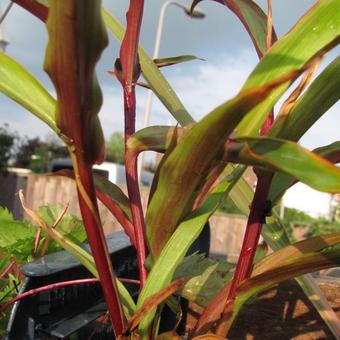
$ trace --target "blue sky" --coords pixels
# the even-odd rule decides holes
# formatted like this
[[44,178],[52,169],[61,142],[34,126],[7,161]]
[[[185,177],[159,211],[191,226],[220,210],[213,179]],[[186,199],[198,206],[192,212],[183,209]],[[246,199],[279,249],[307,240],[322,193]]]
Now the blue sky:
[[[206,18],[201,20],[190,19],[178,7],[170,6],[166,15],[160,54],[162,57],[185,54],[192,54],[204,59],[206,61],[195,61],[171,67],[164,71],[168,79],[189,111],[198,120],[220,103],[232,97],[240,88],[257,61],[257,58],[250,40],[242,26],[234,15],[219,4],[209,1],[204,1],[199,6],[206,14]],[[47,37],[44,25],[20,8],[15,5],[6,19],[5,27],[10,44],[6,52],[29,69],[48,89],[53,94],[53,87],[42,68]],[[106,71],[112,69],[114,61],[118,54],[118,45],[111,38],[110,45],[104,53],[97,70],[104,95],[104,103],[100,115],[106,138],[114,131],[123,129],[121,89],[116,80],[107,76]],[[17,131],[22,135],[43,137],[51,132],[48,128],[32,115],[4,96],[0,94],[0,124],[8,123],[11,129]],[[290,29],[298,18],[315,2],[311,0],[272,0],[274,22],[278,35],[282,35]],[[327,144],[338,139],[339,113],[339,103],[302,139],[302,144],[309,148]],[[141,36],[141,44],[152,54],[153,46],[160,7],[164,1],[146,0],[145,14]],[[168,124],[173,122],[169,114],[158,100],[154,100],[151,116],[151,124]],[[124,23],[127,0],[105,0],[104,4]],[[137,126],[141,127],[147,92],[141,88],[138,92],[137,111],[138,109]],[[331,52],[326,61],[330,61],[340,50]],[[6,7],[8,0],[0,0],[2,8]],[[258,1],[262,6],[266,7],[266,1]],[[183,1],[185,5],[190,1]]]

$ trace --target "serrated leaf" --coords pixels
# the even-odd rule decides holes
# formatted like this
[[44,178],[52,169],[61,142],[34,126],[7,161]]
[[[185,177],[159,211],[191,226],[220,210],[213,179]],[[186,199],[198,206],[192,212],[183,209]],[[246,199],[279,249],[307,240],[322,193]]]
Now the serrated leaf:
[[0,253],[15,252],[21,252],[23,245],[25,247],[29,247],[30,251],[27,255],[28,256],[30,255],[33,248],[35,235],[37,228],[24,221],[14,220],[12,214],[5,208],[0,207]]
[[174,279],[185,276],[189,279],[178,293],[183,297],[198,304],[203,307],[207,307],[217,293],[225,284],[231,280],[233,274],[230,270],[235,266],[223,260],[216,260],[208,258],[201,254],[195,254],[185,258],[177,268],[174,274]]
[[32,113],[44,122],[54,131],[58,134],[60,132],[56,125],[55,114],[56,101],[48,92],[37,79],[22,66],[10,57],[0,51],[0,91],[12,99]]
[[[60,221],[56,227],[58,230],[60,232],[71,240],[76,243],[83,243],[87,238],[83,223],[79,218],[68,213],[65,213]],[[44,220],[46,224],[52,226],[64,208],[60,205],[56,207],[44,206],[39,207],[37,211],[37,215],[43,220]]]

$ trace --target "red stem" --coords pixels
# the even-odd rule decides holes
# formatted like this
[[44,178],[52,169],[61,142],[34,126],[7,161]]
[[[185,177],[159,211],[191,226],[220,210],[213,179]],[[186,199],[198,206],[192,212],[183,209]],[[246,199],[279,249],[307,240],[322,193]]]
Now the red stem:
[[12,261],[2,272],[0,275],[0,281],[11,271],[13,266],[15,265],[15,261]]
[[[135,232],[135,236],[137,252],[137,257],[139,269],[139,274],[141,283],[140,287],[143,288],[146,280],[147,274],[144,264],[147,254],[145,230],[145,224],[139,188],[137,164],[137,156],[130,157],[129,153],[125,151],[125,162],[127,186],[130,202],[132,216]],[[125,145],[128,139],[135,131],[135,114],[136,110],[135,87],[133,86],[129,91],[125,86],[124,91],[125,128]]]
[[[80,208],[88,238],[89,243],[91,248],[98,272],[102,287],[104,296],[110,315],[114,330],[115,330],[116,336],[122,334],[125,326],[125,320],[117,287],[105,237],[100,221],[93,179],[91,166],[78,157],[77,164],[79,171],[80,183],[77,180],[78,192],[78,196]],[[80,188],[81,185],[86,192],[84,193]],[[90,202],[85,199],[85,195],[87,198]]]
[[265,214],[267,198],[271,183],[272,177],[272,173],[260,173],[258,176],[258,181],[251,207],[241,251],[229,292],[228,299],[226,306],[227,307],[230,301],[234,300],[236,294],[236,290],[238,286],[242,281],[250,276],[252,268],[253,260],[255,255],[256,249],[261,231],[262,225],[265,221]]
[[110,196],[97,190],[96,193],[98,198],[115,217],[117,220],[119,222],[130,239],[132,245],[136,246],[135,234],[134,229],[132,224],[129,220],[124,214],[123,212],[118,205],[114,202]]
[[25,9],[38,18],[44,22],[46,22],[48,15],[48,8],[34,0],[14,0],[12,1]]
[[[43,292],[52,290],[69,286],[80,285],[90,283],[94,283],[99,282],[99,279],[95,278],[85,278],[87,279],[82,279],[74,280],[59,282],[40,287],[38,288],[32,289],[15,297],[1,305],[0,309],[0,313],[3,313],[9,306],[18,301],[23,299],[37,294]],[[122,282],[133,284],[138,284],[141,283],[137,280],[122,278],[118,278]]]

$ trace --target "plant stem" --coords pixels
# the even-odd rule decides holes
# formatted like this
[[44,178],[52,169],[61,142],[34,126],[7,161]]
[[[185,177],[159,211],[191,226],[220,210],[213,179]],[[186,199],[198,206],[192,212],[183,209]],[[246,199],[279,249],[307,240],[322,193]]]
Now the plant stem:
[[267,198],[271,183],[273,174],[261,172],[258,175],[258,181],[251,206],[247,224],[240,255],[236,268],[233,280],[232,281],[226,305],[228,305],[228,301],[234,300],[237,287],[242,281],[250,276],[251,271],[256,249],[261,231],[262,225],[265,221],[265,214]]
[[15,261],[13,261],[2,271],[4,272],[0,273],[0,281],[8,274],[9,274],[15,264]]
[[125,319],[122,308],[111,262],[106,241],[100,221],[97,203],[94,186],[91,166],[81,158],[78,154],[77,160],[74,163],[76,180],[77,184],[79,204],[89,242],[97,268],[103,291],[116,336],[122,334],[125,326]]
[[12,1],[25,9],[38,18],[44,22],[46,22],[48,15],[48,8],[34,0],[14,0]]
[[[16,302],[23,299],[37,294],[42,292],[49,291],[60,288],[62,288],[70,286],[81,285],[91,283],[100,283],[99,279],[95,278],[86,278],[84,279],[73,280],[67,281],[59,282],[43,286],[38,288],[32,289],[16,296],[10,300],[6,302],[0,306],[0,313],[2,313],[10,306]],[[139,281],[137,280],[123,278],[119,278],[120,281],[132,284],[139,284]]]
[[[130,202],[132,216],[135,233],[135,237],[140,280],[141,283],[140,288],[144,286],[147,274],[144,264],[147,254],[146,249],[145,224],[139,188],[138,180],[137,157],[130,157],[129,153],[125,151],[125,162],[127,186]],[[135,117],[136,105],[135,90],[134,86],[130,89],[124,88],[124,99],[125,121],[125,146],[128,139],[135,131]]]

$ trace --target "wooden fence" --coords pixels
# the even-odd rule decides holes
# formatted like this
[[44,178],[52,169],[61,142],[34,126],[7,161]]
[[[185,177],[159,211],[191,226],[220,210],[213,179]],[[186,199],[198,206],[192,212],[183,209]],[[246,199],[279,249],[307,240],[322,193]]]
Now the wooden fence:
[[[69,178],[46,176],[35,174],[25,175],[25,179],[21,179],[20,183],[16,185],[16,190],[20,189],[20,185],[24,191],[27,203],[29,207],[35,210],[41,206],[46,205],[53,206],[69,204],[68,212],[80,217],[80,212],[78,204],[75,182]],[[240,250],[246,222],[244,217],[237,215],[215,214],[210,220],[212,237],[211,238],[211,252],[220,255],[227,255],[231,261],[236,258]],[[106,234],[121,230],[121,226],[119,224],[107,209],[99,201],[99,209],[104,228]],[[141,193],[143,204],[144,208],[147,204],[148,188],[143,188]],[[14,196],[15,204],[18,210],[18,197]],[[127,188],[122,188],[125,193]]]

